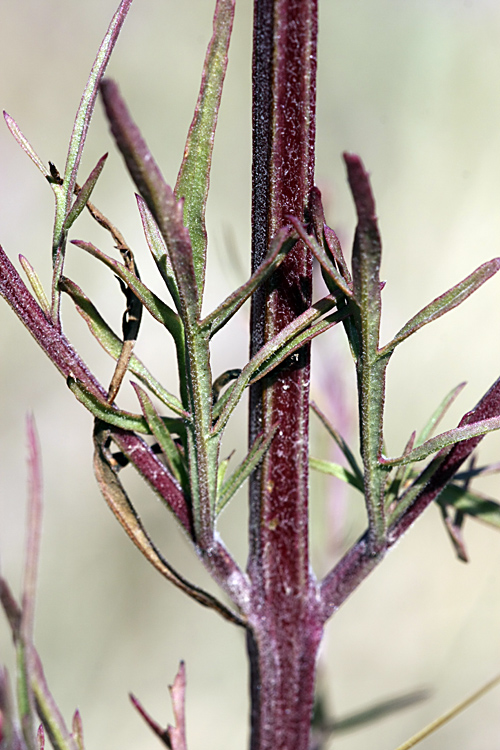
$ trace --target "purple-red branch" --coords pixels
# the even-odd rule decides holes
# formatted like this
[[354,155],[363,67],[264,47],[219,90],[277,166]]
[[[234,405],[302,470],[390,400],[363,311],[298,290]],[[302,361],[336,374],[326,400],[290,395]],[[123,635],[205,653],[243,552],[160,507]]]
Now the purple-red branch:
[[[436,499],[483,438],[484,435],[459,442],[452,447],[442,462],[414,500],[402,517],[389,528],[386,548],[374,554],[368,542],[367,533],[352,547],[335,567],[324,579],[321,585],[322,615],[324,622],[336,611],[384,557],[387,550],[394,546],[407,530],[432,502]],[[500,377],[471,411],[465,414],[458,425],[471,424],[500,414]]]
[[[88,390],[102,399],[106,399],[107,393],[75,351],[63,334],[45,315],[27,288],[2,248],[0,246],[0,293],[5,299],[36,341],[65,378],[71,375],[81,381]],[[159,458],[150,449],[143,440],[136,435],[110,426],[110,433],[115,443],[131,460],[148,483],[165,501],[187,532],[191,532],[191,523],[190,512],[182,492]]]

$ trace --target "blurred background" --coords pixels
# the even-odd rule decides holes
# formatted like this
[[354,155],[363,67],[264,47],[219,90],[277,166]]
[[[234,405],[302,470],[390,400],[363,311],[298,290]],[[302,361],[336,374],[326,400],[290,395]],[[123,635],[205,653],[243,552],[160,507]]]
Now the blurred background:
[[[246,747],[248,729],[247,674],[243,633],[183,597],[148,567],[117,525],[100,496],[92,474],[91,419],[4,303],[0,302],[0,571],[18,592],[23,558],[26,486],[25,414],[35,414],[43,455],[45,508],[36,636],[50,686],[68,721],[77,706],[82,714],[87,748],[154,750],[159,744],[127,701],[131,690],[161,723],[172,719],[168,691],[180,659],[186,660],[188,741],[191,749],[224,750]],[[417,310],[500,251],[500,6],[490,0],[320,0],[317,179],[326,200],[328,217],[349,253],[355,223],[341,158],[343,150],[359,152],[371,173],[384,247],[383,342],[393,335]],[[464,528],[471,563],[457,562],[435,507],[430,509],[328,625],[320,661],[320,682],[330,711],[339,717],[422,686],[432,691],[425,703],[331,743],[340,750],[390,750],[495,675],[500,669],[500,535],[471,521]],[[42,159],[63,167],[75,112],[96,51],[117,3],[113,0],[22,0],[2,0],[0,7],[0,105],[13,116]],[[211,34],[213,3],[208,0],[136,0],[109,66],[168,181],[174,183],[198,90],[205,49]],[[442,425],[451,429],[500,374],[499,307],[500,279],[493,279],[462,307],[422,331],[399,349],[389,367],[386,415],[388,453],[395,456],[450,389],[465,379],[468,385]],[[249,275],[251,0],[238,0],[229,68],[216,141],[208,219],[210,239],[206,310],[210,309]],[[48,289],[53,205],[51,189],[3,126],[0,130],[0,238],[11,259],[26,254]],[[162,293],[143,238],[132,185],[113,147],[98,103],[80,173],[81,180],[105,151],[111,151],[94,200],[120,229],[134,249],[144,282]],[[361,501],[339,485],[314,475],[311,479],[312,560],[321,576],[365,525]],[[315,344],[313,396],[356,446],[356,413],[352,365],[339,329]],[[499,688],[421,745],[429,749],[490,750],[500,742]],[[159,546],[189,579],[212,587],[162,505],[130,471],[126,485]],[[66,273],[83,287],[118,331],[123,302],[114,278],[75,247],[69,247]],[[168,387],[176,389],[173,351],[163,332],[146,317],[136,352]],[[246,310],[214,341],[214,375],[245,362],[248,346]],[[65,332],[104,384],[110,381],[112,367],[66,300],[64,311]],[[221,518],[221,532],[242,566],[246,557],[246,499],[243,491]],[[244,407],[229,427],[224,449],[242,455],[247,428]],[[83,215],[72,234],[110,251],[110,240]],[[325,458],[335,455],[323,434],[313,422],[313,454]],[[500,438],[491,436],[481,445],[481,462],[497,461],[500,453]],[[12,665],[10,634],[0,616],[0,662]],[[500,480],[491,477],[476,486],[500,500]],[[120,397],[124,408],[136,408],[129,387]]]

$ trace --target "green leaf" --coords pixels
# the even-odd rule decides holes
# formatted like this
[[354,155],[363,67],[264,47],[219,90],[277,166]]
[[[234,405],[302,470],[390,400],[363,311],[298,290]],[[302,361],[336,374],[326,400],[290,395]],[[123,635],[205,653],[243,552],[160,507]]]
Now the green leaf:
[[[66,277],[61,280],[61,288],[72,298],[77,310],[87,324],[91,332],[102,347],[113,359],[118,360],[121,352],[123,342],[112,330],[101,316],[91,301],[75,283]],[[183,418],[189,418],[180,401],[163,387],[136,356],[132,354],[128,370],[141,380],[153,394],[157,396],[167,407]]]
[[76,183],[77,174],[100,83],[103,76],[120,31],[133,0],[122,0],[112,19],[105,36],[100,46],[78,108],[69,145],[64,175],[60,189],[53,186],[56,198],[56,206],[52,248],[53,268],[52,295],[52,317],[55,323],[59,325],[60,296],[59,282],[63,272],[67,234],[66,223]]
[[74,202],[66,217],[64,224],[64,231],[68,231],[85,207],[90,197],[107,160],[108,154],[105,154],[98,162],[83,185],[80,189]]
[[441,402],[433,413],[421,432],[418,435],[415,442],[416,446],[420,445],[428,439],[436,427],[440,422],[452,404],[456,399],[467,383],[462,382],[449,392]]
[[220,513],[258,465],[267,451],[277,430],[277,424],[273,428],[266,433],[261,433],[254,441],[246,457],[229,479],[222,486],[218,494],[216,509],[216,516]]
[[[385,544],[387,526],[385,514],[385,491],[386,473],[381,467],[379,460],[383,444],[383,412],[386,370],[389,358],[378,357],[379,335],[381,315],[381,293],[380,270],[382,250],[376,215],[375,203],[368,174],[358,156],[351,154],[344,154],[348,178],[357,213],[357,222],[352,255],[353,294],[359,309],[353,306],[352,319],[360,344],[356,362],[359,410],[359,421],[362,432],[360,440],[364,471],[365,500],[369,522],[369,541],[377,546]],[[357,348],[351,331],[350,336],[351,349],[354,353]]]
[[396,335],[393,340],[384,346],[379,353],[381,357],[393,351],[396,346],[425,325],[435,320],[459,305],[500,269],[500,258],[496,258],[483,264],[461,282],[433,301],[413,317]]
[[[424,443],[430,436],[442,419],[452,404],[466,385],[465,381],[450,391],[438,406],[429,419],[424,427],[415,439],[414,444],[411,445],[411,449]],[[396,480],[398,482],[398,490],[405,487],[411,475],[411,465],[402,465],[398,468]],[[407,450],[404,454],[408,454],[411,450]]]
[[309,462],[310,467],[315,470],[335,477],[349,484],[361,492],[364,492],[364,486],[362,482],[360,482],[359,478],[340,465],[333,462],[323,460],[310,457]]
[[156,410],[151,400],[144,390],[140,388],[137,384],[131,383],[138,397],[144,417],[148,425],[151,432],[157,441],[164,456],[167,466],[172,474],[177,480],[183,489],[185,494],[189,489],[188,477],[184,459],[164,422]]
[[208,193],[210,171],[214,139],[228,56],[228,51],[234,15],[234,0],[217,0],[213,23],[213,34],[208,47],[205,59],[200,90],[193,119],[189,130],[182,163],[174,192],[177,199],[184,199],[184,223],[188,230],[193,253],[193,260],[196,282],[200,298],[203,294],[206,258],[207,237],[205,223],[205,210]]
[[336,302],[330,297],[326,297],[315,304],[282,329],[257,352],[242,370],[240,375],[228,390],[226,403],[213,427],[213,435],[222,431],[227,423],[230,415],[239,401],[245,389],[251,381],[255,381],[265,375],[315,336],[333,326],[342,316],[338,313],[328,314]]
[[352,470],[353,473],[359,483],[362,487],[364,483],[363,473],[353,453],[344,439],[334,427],[332,423],[320,409],[314,401],[310,405],[312,410],[320,420],[330,435],[337,444]]
[[257,289],[269,278],[296,243],[296,238],[292,237],[292,230],[288,227],[283,227],[277,234],[271,244],[268,256],[260,265],[247,282],[226,298],[226,300],[204,319],[200,323],[200,327],[210,331],[211,337],[227,323]]
[[77,173],[88,129],[93,112],[100,84],[119,34],[133,0],[122,0],[109,26],[105,36],[100,46],[83,93],[77,113],[69,146],[63,181],[63,189],[66,194],[67,210],[73,193],[76,182]]
[[153,317],[165,327],[177,342],[182,333],[181,323],[178,316],[172,309],[145,286],[136,275],[127,269],[125,265],[111,258],[90,243],[78,240],[73,240],[72,244],[84,250],[102,262],[116,274],[134,293]]
[[422,444],[416,447],[407,454],[397,458],[381,458],[381,465],[389,467],[392,466],[411,463],[425,459],[430,455],[450,446],[468,439],[484,435],[495,430],[500,429],[500,417],[492,417],[470,424],[466,424],[440,434],[426,441]]
[[147,242],[158,268],[175,304],[177,310],[179,311],[179,295],[174,274],[168,254],[167,246],[152,214],[143,198],[138,195],[136,197]]
[[124,430],[144,434],[150,434],[150,429],[144,417],[120,410],[116,407],[109,404],[92,393],[79,381],[71,376],[67,377],[67,384],[69,388],[76,397],[90,412],[95,417],[106,423]]
[[443,507],[451,506],[456,510],[486,524],[494,527],[500,529],[500,504],[489,498],[483,496],[468,489],[465,489],[454,483],[450,483],[443,491],[436,502]]

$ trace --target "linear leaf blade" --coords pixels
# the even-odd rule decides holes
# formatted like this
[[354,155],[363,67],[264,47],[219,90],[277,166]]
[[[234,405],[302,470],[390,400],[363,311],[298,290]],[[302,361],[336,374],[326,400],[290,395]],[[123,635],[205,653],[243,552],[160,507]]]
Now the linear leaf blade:
[[199,96],[185,146],[184,156],[174,192],[177,199],[184,199],[184,223],[188,230],[193,252],[193,262],[197,285],[201,297],[203,291],[206,260],[207,235],[205,224],[205,211],[209,185],[209,178],[215,133],[224,80],[227,66],[228,51],[234,16],[234,0],[217,0],[213,22],[213,34],[206,53]]
[[391,351],[400,343],[425,325],[439,318],[459,305],[478,289],[500,269],[500,258],[496,258],[483,264],[467,277],[442,295],[438,297],[425,307],[405,324],[401,330],[397,333],[393,340],[383,347],[380,352],[381,356]]

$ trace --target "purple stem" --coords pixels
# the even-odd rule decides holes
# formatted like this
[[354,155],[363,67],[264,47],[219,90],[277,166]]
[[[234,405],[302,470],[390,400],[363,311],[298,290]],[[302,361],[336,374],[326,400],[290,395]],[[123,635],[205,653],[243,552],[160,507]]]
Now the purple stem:
[[[316,653],[322,633],[315,605],[316,586],[310,575],[308,548],[308,459],[309,345],[288,360],[275,374],[252,387],[250,403],[250,445],[261,432],[277,427],[277,432],[263,462],[250,481],[250,550],[248,568],[252,586],[248,645],[251,668],[252,750],[307,750],[313,697]],[[313,180],[314,158],[317,13],[316,0],[254,0],[253,101],[253,148],[252,269],[256,269],[267,253],[272,237],[287,223],[285,217],[292,214],[303,221]],[[252,299],[251,356],[311,304],[312,264],[310,252],[299,242],[269,282]]]

